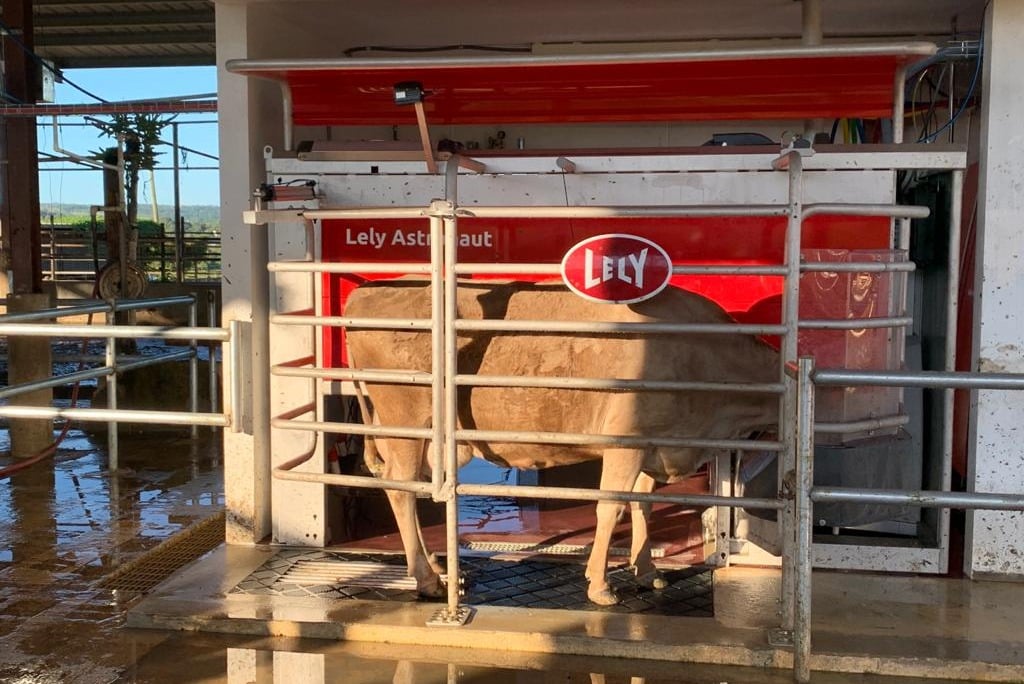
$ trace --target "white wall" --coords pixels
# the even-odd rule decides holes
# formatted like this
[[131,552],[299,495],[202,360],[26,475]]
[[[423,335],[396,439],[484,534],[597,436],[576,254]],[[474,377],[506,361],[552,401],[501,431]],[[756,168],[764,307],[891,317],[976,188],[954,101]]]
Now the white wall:
[[[993,0],[986,27],[980,171],[977,265],[975,347],[976,371],[1024,373],[1024,233],[1024,135],[1021,128],[1021,115],[1024,111],[1024,80],[1020,75],[1020,66],[1024,61],[1024,43],[1020,40],[1024,26],[1024,4],[1018,0]],[[969,460],[969,484],[972,491],[1024,494],[1024,433],[1024,392],[979,392],[977,399],[972,456]],[[1024,575],[1024,540],[1021,535],[1024,516],[1020,513],[982,511],[968,514],[966,570],[971,575]]]

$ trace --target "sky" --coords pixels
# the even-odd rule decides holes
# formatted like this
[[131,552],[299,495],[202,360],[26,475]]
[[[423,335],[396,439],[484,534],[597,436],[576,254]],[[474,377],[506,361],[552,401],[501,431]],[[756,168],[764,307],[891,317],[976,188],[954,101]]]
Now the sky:
[[[109,101],[177,97],[216,92],[216,68],[210,67],[117,68],[65,70],[66,79],[92,94]],[[40,162],[40,203],[48,205],[103,204],[102,173],[70,162]],[[182,205],[219,205],[219,187],[215,161],[184,150],[180,156],[180,200]],[[85,157],[114,144],[110,138],[102,137],[99,130],[79,117],[59,117],[58,122],[59,146]],[[179,124],[179,146],[217,157],[216,113],[179,115],[175,120]],[[154,188],[147,177],[143,179],[139,200],[141,217],[149,218],[154,189],[159,205],[171,205],[173,201],[173,160],[169,144],[158,159]],[[97,101],[66,83],[56,84],[56,102],[63,104],[91,104]],[[53,150],[53,126],[51,117],[40,117],[38,121],[38,143],[40,152],[62,156]],[[171,143],[171,127],[166,127],[163,136],[167,143]]]

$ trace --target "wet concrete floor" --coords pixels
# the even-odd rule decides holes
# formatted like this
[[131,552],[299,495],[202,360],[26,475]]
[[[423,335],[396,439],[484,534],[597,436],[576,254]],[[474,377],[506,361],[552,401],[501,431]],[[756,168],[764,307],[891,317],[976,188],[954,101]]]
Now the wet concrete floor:
[[[792,680],[786,669],[690,665],[675,662],[493,650],[501,641],[484,641],[484,649],[411,644],[395,645],[316,638],[296,638],[132,628],[126,626],[127,615],[151,597],[135,592],[102,588],[103,582],[172,536],[224,511],[219,433],[203,430],[193,439],[186,431],[121,436],[120,469],[109,473],[102,441],[74,431],[55,457],[0,481],[0,674],[0,682],[22,684],[144,682],[200,683],[387,682],[399,684],[451,683],[558,682],[653,684],[681,683],[778,684]],[[918,684],[933,680],[879,677],[864,673],[850,674],[814,673],[815,684]],[[197,567],[225,552],[223,546],[197,562]],[[923,608],[919,619],[928,624],[928,611]],[[0,456],[0,469],[12,460]],[[877,638],[887,639],[884,624]]]

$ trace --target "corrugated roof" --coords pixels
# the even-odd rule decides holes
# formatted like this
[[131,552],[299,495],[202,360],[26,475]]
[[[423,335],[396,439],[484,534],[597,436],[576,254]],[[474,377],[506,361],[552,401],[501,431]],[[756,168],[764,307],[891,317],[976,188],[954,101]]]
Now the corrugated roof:
[[42,58],[52,60],[60,68],[168,66],[211,65],[215,64],[215,20],[213,0],[190,0],[159,2],[135,0],[33,0],[35,50]]

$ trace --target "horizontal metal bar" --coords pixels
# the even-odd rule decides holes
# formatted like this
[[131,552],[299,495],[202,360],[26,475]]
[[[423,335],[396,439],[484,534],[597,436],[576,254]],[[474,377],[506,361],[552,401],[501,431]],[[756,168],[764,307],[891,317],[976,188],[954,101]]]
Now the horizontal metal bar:
[[908,415],[898,415],[853,421],[839,422],[815,423],[814,428],[815,432],[821,434],[844,434],[882,429],[907,425],[910,420]]
[[639,502],[662,503],[699,507],[725,506],[758,509],[780,510],[784,503],[778,499],[732,497],[711,495],[646,493],[607,491],[580,488],[467,484],[458,484],[456,488],[456,494],[468,496],[487,496],[567,500]]
[[818,369],[811,375],[816,386],[876,386],[967,389],[986,390],[1024,390],[1024,374],[959,372],[949,371],[886,371],[830,369]]
[[777,441],[761,440],[729,440],[609,435],[531,431],[470,430],[462,429],[455,431],[455,439],[462,442],[488,442],[621,447],[667,447],[736,450],[782,451],[782,443]]
[[877,204],[818,203],[804,205],[802,214],[805,219],[816,214],[828,214],[850,216],[876,216],[910,218],[927,218],[930,214],[930,208],[923,206],[908,206]]
[[[661,206],[643,205],[597,206],[519,206],[459,207],[456,211],[456,217],[489,218],[598,218],[695,217],[786,216],[789,211],[789,205],[694,205],[690,206],[668,205]],[[524,228],[530,228],[529,224],[525,224]]]
[[277,365],[271,368],[272,375],[286,377],[315,378],[345,381],[362,381],[385,384],[430,385],[432,377],[430,373],[412,370],[371,370],[340,368],[301,368]]
[[341,316],[318,316],[298,314],[275,314],[270,317],[270,323],[278,325],[301,326],[315,325],[320,326],[342,326],[351,328],[372,329],[415,330],[428,330],[432,327],[430,319],[366,318],[347,317]]
[[[526,274],[555,276],[561,274],[561,264],[517,263],[487,264],[469,263],[460,263],[455,266],[455,273],[459,275],[482,274],[502,274],[517,275]],[[719,266],[701,265],[677,265],[672,268],[673,275],[712,275],[783,276],[789,271],[783,266],[759,265],[723,265]]]
[[106,376],[115,372],[110,367],[102,367],[104,368],[87,369],[45,379],[13,385],[0,389],[0,399],[5,399],[41,389],[46,389]]
[[952,492],[919,490],[901,490],[861,489],[834,487],[814,487],[811,492],[811,499],[816,502],[856,503],[861,504],[906,505],[928,508],[944,508],[1024,511],[1024,494],[1014,494]]
[[172,306],[190,305],[195,303],[195,297],[188,295],[182,295],[180,296],[171,296],[160,298],[141,299],[131,300],[118,300],[114,302],[114,307],[116,311],[123,311]]
[[124,372],[168,361],[191,358],[195,351],[189,348],[158,356],[142,358],[122,364],[118,364],[116,370],[106,366],[99,368],[86,369],[31,382],[22,383],[0,389],[0,400],[37,390],[58,387],[87,380],[108,376],[116,372]]
[[596,333],[600,334],[613,333],[627,334],[684,333],[773,335],[784,335],[787,327],[780,325],[754,324],[703,324],[624,322],[579,322],[532,320],[495,320],[463,319],[455,322],[455,329],[461,331],[530,332],[582,333]]
[[196,355],[196,351],[191,348],[186,348],[154,356],[139,358],[124,362],[118,362],[116,367],[117,373],[126,372],[166,362],[190,359]]
[[353,423],[318,421],[302,421],[277,418],[271,420],[272,427],[279,429],[297,431],[320,431],[344,434],[363,435],[370,435],[385,438],[412,439],[430,439],[433,433],[431,428],[414,428],[395,426],[366,425],[361,423]]
[[52,324],[18,324],[0,323],[0,335],[15,336],[71,338],[106,339],[110,338],[125,339],[143,338],[148,339],[229,341],[229,330],[221,328],[197,327],[127,326],[72,325]]
[[[94,301],[65,307],[59,307],[21,313],[0,315],[0,324],[8,324],[51,319],[108,312],[112,310],[111,302],[101,301]],[[179,305],[186,305],[194,303],[194,298],[190,296],[170,297],[137,300],[121,300],[113,303],[113,310],[121,311]]]
[[916,266],[914,262],[904,261],[906,262],[859,262],[829,263],[825,262],[803,263],[800,267],[801,272],[851,272],[855,273],[898,272],[916,272]]
[[526,387],[560,389],[631,390],[666,391],[712,391],[783,394],[785,386],[781,383],[734,383],[629,379],[564,377],[556,376],[537,377],[459,374],[454,377],[456,385],[472,387]]
[[173,425],[191,425],[220,427],[229,425],[229,418],[222,414],[205,413],[115,409],[2,406],[0,410],[0,417],[11,418],[29,418],[52,419],[62,418],[75,421],[94,422],[151,423]]
[[5,314],[0,317],[0,324],[19,323],[41,320],[46,320],[64,317],[108,312],[112,309],[109,303],[98,303],[79,306],[54,308],[36,311],[12,314]]
[[272,470],[274,478],[286,480],[317,483],[336,486],[348,486],[375,489],[384,489],[422,493],[430,493],[432,485],[428,482],[387,480],[366,476],[359,476],[328,473],[318,473],[300,472],[276,468]]
[[273,272],[321,273],[343,274],[366,273],[399,274],[414,273],[430,273],[430,263],[388,263],[366,262],[297,262],[268,262],[268,271]]
[[375,207],[346,209],[342,208],[326,208],[301,210],[301,216],[305,219],[352,219],[417,218],[428,219],[427,207]]
[[[442,55],[423,60],[423,65],[431,67],[454,66],[494,66],[622,64],[641,64],[653,62],[702,62],[728,60],[748,60],[755,61],[790,58],[879,56],[888,57],[895,55],[929,56],[935,53],[937,48],[933,43],[921,42],[889,44],[852,44],[817,46],[732,47],[726,48],[583,54],[534,54]],[[408,57],[355,58],[345,57],[282,59],[234,59],[227,62],[226,69],[234,74],[252,71],[284,70],[293,71],[328,69],[335,70],[370,70],[408,67]]]
[[798,321],[798,328],[803,329],[846,330],[875,329],[897,327],[911,327],[914,321],[912,317],[879,317],[877,318],[830,319],[811,319]]

